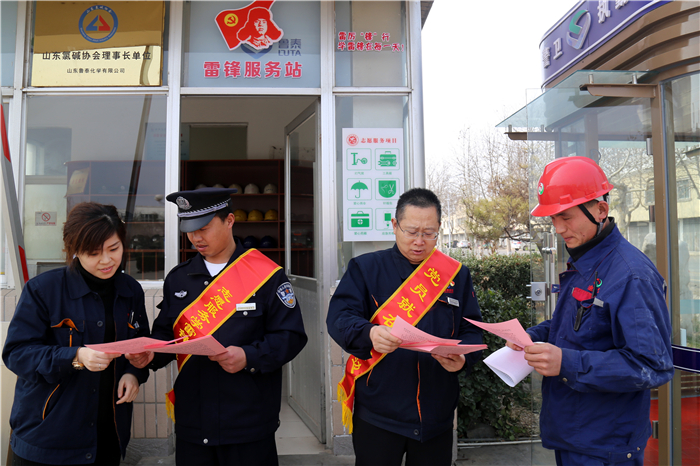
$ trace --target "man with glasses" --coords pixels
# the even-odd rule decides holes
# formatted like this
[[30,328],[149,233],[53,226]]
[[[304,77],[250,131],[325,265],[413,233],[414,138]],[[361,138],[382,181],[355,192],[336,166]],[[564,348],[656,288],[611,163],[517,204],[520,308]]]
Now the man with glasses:
[[468,269],[435,249],[441,221],[441,207],[438,197],[428,189],[416,188],[405,192],[398,200],[393,226],[396,242],[393,248],[366,254],[352,259],[330,302],[327,320],[329,335],[349,354],[345,374],[338,391],[343,411],[343,421],[352,433],[357,465],[400,465],[405,453],[407,465],[450,465],[452,460],[453,420],[459,394],[458,373],[468,369],[480,359],[480,352],[463,355],[440,356],[400,349],[401,340],[390,333],[396,318],[400,317],[421,330],[437,337],[461,340],[464,344],[482,344],[481,331],[463,318],[482,320]]

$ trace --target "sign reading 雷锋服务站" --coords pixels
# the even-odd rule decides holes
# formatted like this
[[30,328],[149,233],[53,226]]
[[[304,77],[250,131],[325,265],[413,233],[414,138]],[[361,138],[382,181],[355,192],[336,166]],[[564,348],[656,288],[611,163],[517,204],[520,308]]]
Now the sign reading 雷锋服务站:
[[613,37],[637,19],[656,8],[670,2],[666,0],[588,0],[582,2],[573,9],[561,20],[547,32],[540,44],[541,62],[543,73],[543,85],[546,85],[579,61]]
[[191,6],[189,43],[185,55],[186,71],[184,85],[202,87],[320,87],[320,3],[311,1],[279,2],[272,0],[254,0],[256,1],[208,2],[193,2]]
[[343,241],[393,241],[393,229],[391,221],[394,215],[398,199],[403,191],[404,177],[403,154],[403,128],[342,128],[343,183],[342,187],[343,197]]
[[161,86],[162,54],[165,6],[163,1],[135,2],[56,2],[36,2],[34,36],[31,75],[31,85],[36,87],[63,86]]

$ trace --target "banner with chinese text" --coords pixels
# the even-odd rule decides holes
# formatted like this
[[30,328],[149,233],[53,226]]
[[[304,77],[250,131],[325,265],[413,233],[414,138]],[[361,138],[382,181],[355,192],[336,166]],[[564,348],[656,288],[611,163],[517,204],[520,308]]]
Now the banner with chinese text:
[[90,2],[60,2],[46,1],[36,3],[33,56],[32,60],[31,85],[36,87],[57,86],[160,86],[162,77],[162,55],[165,6],[163,1],[106,2],[97,4]]
[[343,241],[393,241],[393,229],[391,221],[394,215],[398,199],[404,189],[403,128],[342,128],[343,184]]

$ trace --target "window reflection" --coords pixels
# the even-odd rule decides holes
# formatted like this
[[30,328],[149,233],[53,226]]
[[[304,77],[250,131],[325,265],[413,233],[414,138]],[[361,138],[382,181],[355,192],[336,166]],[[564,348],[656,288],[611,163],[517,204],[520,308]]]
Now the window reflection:
[[679,302],[673,306],[680,312],[680,345],[700,349],[700,107],[700,74],[696,74],[685,76],[668,83],[664,87],[668,134],[669,171],[675,171],[677,202],[676,206],[678,222],[678,260],[672,262],[672,281],[677,281]]
[[30,276],[64,265],[62,227],[69,209],[81,202],[90,201],[116,206],[127,225],[126,272],[138,279],[163,279],[163,262],[165,142],[166,96],[134,95],[130,96],[31,96],[27,98],[27,125],[25,141],[26,177],[24,201],[24,239]]

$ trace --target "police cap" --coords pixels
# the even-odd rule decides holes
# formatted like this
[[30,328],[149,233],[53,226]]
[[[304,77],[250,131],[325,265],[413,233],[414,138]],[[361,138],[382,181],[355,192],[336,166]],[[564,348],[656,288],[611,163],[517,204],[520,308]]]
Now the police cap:
[[169,194],[166,198],[169,202],[175,203],[178,207],[178,216],[180,219],[180,231],[187,233],[195,231],[207,225],[214,218],[216,211],[227,208],[230,199],[230,195],[236,191],[232,189],[210,188],[202,188],[194,191],[182,191]]

